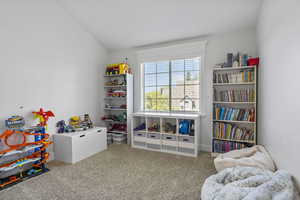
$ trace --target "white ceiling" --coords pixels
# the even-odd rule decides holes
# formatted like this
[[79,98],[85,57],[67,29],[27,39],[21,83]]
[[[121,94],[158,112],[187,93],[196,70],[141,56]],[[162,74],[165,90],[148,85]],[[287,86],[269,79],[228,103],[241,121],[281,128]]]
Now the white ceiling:
[[257,14],[259,9],[261,0],[59,0],[61,4],[66,10],[73,17],[109,49],[117,49],[134,47],[151,44],[211,34],[229,31],[246,27],[255,26]]

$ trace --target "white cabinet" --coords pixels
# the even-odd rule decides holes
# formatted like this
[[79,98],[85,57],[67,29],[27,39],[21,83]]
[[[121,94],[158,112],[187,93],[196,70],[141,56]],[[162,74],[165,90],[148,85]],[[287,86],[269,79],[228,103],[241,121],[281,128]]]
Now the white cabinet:
[[[200,143],[200,114],[163,113],[140,112],[132,114],[132,142],[131,144],[133,148],[137,148],[154,151],[158,151],[162,152],[195,157],[198,155],[198,146]],[[184,120],[186,124],[189,124],[187,133],[183,133],[181,128]]]
[[107,133],[106,128],[97,127],[84,131],[60,134],[54,134],[54,143],[55,159],[61,161],[69,163],[74,163],[93,155],[94,154],[102,151],[107,149]]

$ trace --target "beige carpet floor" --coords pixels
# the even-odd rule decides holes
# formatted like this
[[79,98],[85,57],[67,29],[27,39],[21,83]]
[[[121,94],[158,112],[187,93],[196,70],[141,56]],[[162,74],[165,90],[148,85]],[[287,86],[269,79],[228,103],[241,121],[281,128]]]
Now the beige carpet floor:
[[54,161],[49,163],[50,172],[18,184],[0,192],[0,199],[5,200],[89,200],[171,200],[194,200],[199,199],[201,187],[205,179],[215,172],[212,159],[208,153],[201,153],[197,158],[193,158],[143,150],[133,149],[126,145],[111,145],[109,149],[77,163],[73,165],[66,164]]

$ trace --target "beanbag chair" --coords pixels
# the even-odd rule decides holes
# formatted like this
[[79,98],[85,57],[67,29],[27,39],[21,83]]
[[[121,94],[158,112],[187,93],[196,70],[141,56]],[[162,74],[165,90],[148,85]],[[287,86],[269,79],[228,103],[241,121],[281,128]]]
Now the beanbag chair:
[[218,172],[222,171],[223,169],[238,166],[242,166],[257,167],[262,169],[266,169],[274,172],[276,169],[274,162],[269,154],[265,149],[263,146],[257,145],[250,148],[246,148],[238,150],[234,150],[227,153],[221,154],[214,160],[215,167]]
[[235,167],[233,168],[227,168],[215,175],[213,175],[206,179],[203,185],[201,193],[201,200],[300,200],[293,183],[291,176],[286,172],[280,170],[274,173],[270,171],[252,167]]

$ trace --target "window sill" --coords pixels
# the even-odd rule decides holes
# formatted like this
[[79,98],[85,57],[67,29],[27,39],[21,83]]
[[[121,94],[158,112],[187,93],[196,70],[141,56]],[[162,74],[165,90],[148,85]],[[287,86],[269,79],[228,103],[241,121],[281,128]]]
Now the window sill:
[[204,113],[196,112],[198,113],[189,113],[171,112],[155,112],[139,111],[141,112],[136,112],[131,115],[133,116],[137,116],[154,117],[158,117],[175,118],[184,118],[193,119],[205,116]]

